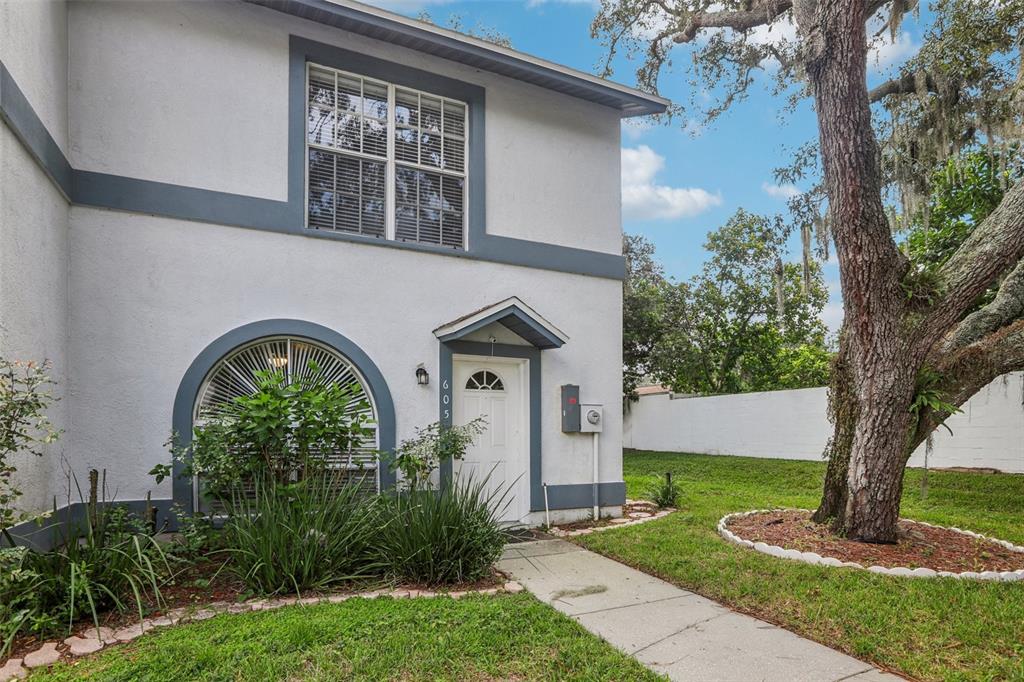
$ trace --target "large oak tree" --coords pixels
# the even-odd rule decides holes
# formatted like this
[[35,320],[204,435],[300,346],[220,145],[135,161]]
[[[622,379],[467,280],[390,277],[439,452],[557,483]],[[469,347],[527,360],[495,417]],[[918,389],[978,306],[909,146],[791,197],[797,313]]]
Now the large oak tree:
[[889,80],[869,90],[866,75],[871,45],[895,35],[915,0],[605,0],[593,28],[608,43],[610,64],[620,48],[640,48],[644,61],[637,74],[641,86],[654,91],[681,45],[689,45],[691,82],[720,96],[705,113],[712,118],[743,98],[764,68],[792,98],[811,97],[818,123],[816,152],[828,214],[823,221],[838,258],[845,316],[830,391],[830,410],[834,426],[823,498],[814,518],[855,540],[895,542],[905,461],[950,413],[996,377],[1024,366],[1024,182],[1008,186],[999,204],[938,268],[917,269],[898,246],[887,201],[894,193],[904,214],[915,213],[933,167],[968,144],[1003,145],[1021,138],[1021,28],[1024,23],[1024,0],[936,0],[930,8],[935,18],[919,54]]

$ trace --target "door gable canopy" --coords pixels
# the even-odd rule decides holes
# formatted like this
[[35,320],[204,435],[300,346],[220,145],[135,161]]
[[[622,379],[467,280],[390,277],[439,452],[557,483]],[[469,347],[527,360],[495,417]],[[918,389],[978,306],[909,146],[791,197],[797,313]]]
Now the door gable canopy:
[[434,330],[434,335],[442,342],[461,340],[469,334],[493,323],[501,324],[537,348],[542,349],[552,349],[561,347],[569,339],[565,334],[517,297],[511,297],[457,319]]

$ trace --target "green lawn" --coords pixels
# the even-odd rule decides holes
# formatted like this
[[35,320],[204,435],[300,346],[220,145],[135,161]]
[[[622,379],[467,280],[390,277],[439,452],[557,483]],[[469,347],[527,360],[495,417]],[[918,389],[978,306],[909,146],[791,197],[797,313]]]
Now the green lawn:
[[659,680],[634,660],[618,652],[554,610],[524,593],[489,597],[398,599],[354,599],[338,604],[287,607],[274,611],[220,616],[204,621],[158,631],[123,646],[117,646],[71,665],[60,664],[47,673],[33,675],[30,680],[138,680],[155,681],[232,680],[236,681],[305,680]]
[[[943,579],[897,579],[852,569],[828,569],[779,559],[731,545],[716,535],[716,521],[729,512],[772,507],[815,507],[825,469],[823,463],[665,453],[627,452],[624,459],[625,479],[630,497],[642,497],[656,478],[671,470],[685,491],[680,512],[662,520],[579,538],[587,547],[843,651],[916,678],[954,680],[1024,680],[1024,583],[984,583]],[[930,472],[927,500],[921,500],[921,471],[911,470],[907,476],[903,505],[904,517],[967,528],[1024,545],[1024,476]]]

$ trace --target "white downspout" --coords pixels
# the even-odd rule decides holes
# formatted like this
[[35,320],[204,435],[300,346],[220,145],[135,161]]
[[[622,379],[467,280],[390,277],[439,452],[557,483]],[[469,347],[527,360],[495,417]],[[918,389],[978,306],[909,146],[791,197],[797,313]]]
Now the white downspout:
[[593,521],[599,521],[599,495],[598,491],[599,485],[599,432],[593,432],[593,452],[592,456],[593,472]]

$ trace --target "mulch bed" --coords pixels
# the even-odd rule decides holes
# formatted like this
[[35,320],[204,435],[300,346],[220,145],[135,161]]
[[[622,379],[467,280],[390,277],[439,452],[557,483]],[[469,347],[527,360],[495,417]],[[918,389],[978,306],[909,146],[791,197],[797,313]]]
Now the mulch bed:
[[[176,576],[173,583],[161,587],[163,602],[159,607],[152,603],[143,606],[144,618],[157,618],[175,609],[191,607],[198,609],[213,603],[235,603],[256,597],[243,584],[221,568],[223,562],[203,561],[192,565]],[[492,574],[478,581],[439,588],[408,583],[386,584],[388,589],[424,590],[454,592],[483,590],[503,585],[508,578],[492,568]],[[41,639],[34,635],[23,635],[16,638],[9,653],[0,657],[0,665],[9,658],[23,658],[25,654],[38,649],[43,642],[56,640],[61,642],[70,635],[65,631]],[[133,602],[129,602],[126,611],[105,611],[98,614],[99,624],[115,630],[139,623],[139,613]],[[363,583],[355,583],[326,593],[314,592],[302,593],[302,597],[321,597],[329,595],[351,593],[382,587],[382,583],[377,580]],[[89,615],[75,623],[71,634],[85,637],[94,636],[95,624]],[[62,642],[58,647],[64,653],[63,660],[75,660],[65,653],[67,648]],[[283,597],[296,595],[279,595]]]
[[791,510],[766,512],[730,519],[727,528],[743,539],[821,555],[868,566],[920,568],[953,572],[1013,571],[1024,569],[1024,553],[1016,552],[989,540],[976,538],[948,529],[938,528],[906,520],[899,521],[899,541],[890,545],[855,542],[833,535],[827,527],[810,521],[810,512]]

